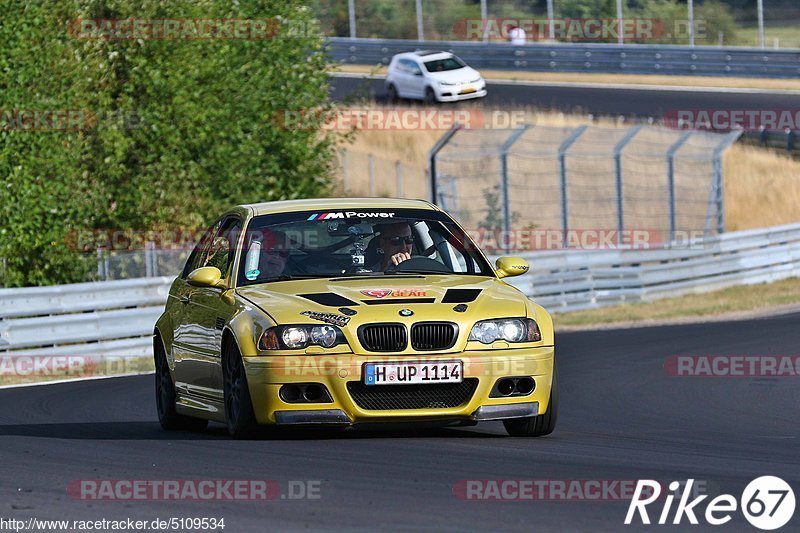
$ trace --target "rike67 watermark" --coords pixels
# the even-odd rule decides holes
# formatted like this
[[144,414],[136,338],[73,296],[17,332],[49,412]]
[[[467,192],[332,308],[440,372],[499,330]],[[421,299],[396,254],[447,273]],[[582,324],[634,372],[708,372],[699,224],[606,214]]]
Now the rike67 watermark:
[[[689,478],[684,485],[678,481],[671,482],[668,487],[670,493],[665,496],[660,512],[651,519],[647,507],[662,497],[662,484],[655,480],[639,480],[624,521],[627,526],[636,523],[649,525],[653,519],[659,525],[688,523],[694,525],[699,524],[698,513],[708,524],[716,526],[726,524],[732,520],[734,514],[740,509],[748,523],[761,530],[774,530],[782,527],[790,521],[794,513],[796,503],[794,493],[790,485],[780,478],[773,476],[762,476],[750,482],[744,490],[739,501],[731,494],[720,494],[706,503],[704,514],[699,512],[701,505],[709,495],[699,495],[691,498],[691,488],[695,480]],[[677,498],[678,502],[673,511],[673,503]]]

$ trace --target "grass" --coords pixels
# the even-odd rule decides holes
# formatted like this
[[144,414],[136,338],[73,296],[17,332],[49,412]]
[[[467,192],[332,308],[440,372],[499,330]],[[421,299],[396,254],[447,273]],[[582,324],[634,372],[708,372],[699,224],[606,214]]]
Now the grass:
[[693,294],[672,298],[661,299],[655,302],[625,304],[597,309],[568,313],[554,314],[555,327],[574,327],[632,323],[710,317],[741,311],[755,311],[794,304],[800,304],[800,278],[789,278],[778,282],[739,286],[701,294]]
[[[535,72],[488,70],[481,69],[481,73],[487,80],[510,80],[565,83],[629,84],[663,86],[730,88],[774,90],[800,90],[800,79],[739,78],[734,77],[698,76],[645,75],[623,74]],[[367,65],[341,65],[336,68],[339,72],[382,75],[386,75],[386,67],[378,67]],[[796,37],[800,40],[800,32],[795,29]]]
[[[770,49],[774,47],[776,39],[780,48],[800,48],[800,28],[797,24],[781,26],[775,26],[767,24],[765,28],[765,46]],[[744,46],[759,46],[758,27],[737,28],[737,41]]]
[[[110,376],[128,374],[140,374],[149,373],[154,370],[152,357],[145,357],[125,359],[119,358],[97,359],[91,356],[55,356],[51,357],[43,356],[7,356],[2,358],[0,369],[0,385],[7,385],[43,382],[101,376]],[[38,370],[32,371],[34,361],[38,362],[37,366]]]
[[[724,158],[726,224],[729,231],[751,229],[800,221],[800,162],[780,152],[737,143],[727,151]],[[348,154],[347,190],[339,186],[339,194],[358,196],[397,196],[413,198],[427,198],[429,193],[428,169],[428,152],[444,132],[437,130],[364,130],[357,133],[352,144],[345,146]],[[587,117],[553,112],[542,112],[529,108],[523,110],[524,122],[547,126],[572,127],[588,123]],[[601,170],[607,174],[610,156],[595,168],[585,166],[598,162],[596,158],[587,157],[583,168],[570,167],[584,174],[597,175]],[[664,143],[654,132],[651,138],[644,136],[630,146],[630,151],[646,150],[650,142]],[[368,169],[368,154],[375,154],[374,160],[376,181],[371,195],[370,191]],[[403,186],[401,192],[397,189],[395,175],[395,161],[402,162]],[[654,183],[647,171],[638,171],[631,175],[641,177],[643,186]],[[618,124],[611,120],[594,121],[595,126],[613,128]],[[538,163],[543,169],[553,161],[541,159]],[[702,167],[701,172],[710,173],[710,168]],[[490,114],[491,109],[477,107]],[[637,220],[631,219],[629,224],[635,224]],[[340,166],[340,184],[342,179]]]

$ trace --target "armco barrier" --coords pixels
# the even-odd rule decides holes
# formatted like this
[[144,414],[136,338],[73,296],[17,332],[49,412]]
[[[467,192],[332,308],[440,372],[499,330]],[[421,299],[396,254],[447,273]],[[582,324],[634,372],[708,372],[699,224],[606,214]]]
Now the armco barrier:
[[[800,223],[763,229],[727,233],[680,247],[643,250],[565,250],[536,252],[522,256],[531,262],[531,274],[507,280],[551,311],[562,312],[601,307],[624,302],[638,302],[743,284],[773,281],[800,275]],[[0,290],[0,357],[35,354],[40,355],[145,356],[150,354],[153,326],[165,303],[171,279],[163,277],[57,286]]]
[[566,312],[601,307],[628,302],[652,301],[656,299],[690,293],[699,293],[735,285],[769,282],[800,275],[800,223],[763,229],[726,233],[672,249],[666,248],[644,250],[626,249],[613,250],[537,252],[523,256],[531,263],[531,275],[508,280],[546,308],[555,312]]
[[743,47],[728,47],[624,44],[556,44],[534,43],[519,45],[507,43],[488,43],[469,41],[424,41],[358,38],[354,39],[334,37],[327,40],[331,59],[340,63],[373,65],[380,64],[386,65],[394,54],[418,50],[445,50],[454,53],[476,68],[514,71],[615,73],[785,78],[800,78],[800,49],[769,50]]
[[151,337],[155,321],[163,310],[172,278],[158,277],[105,282],[84,283],[47,287],[36,287],[13,289],[0,289],[0,355],[81,355],[127,357],[149,355],[152,350]]

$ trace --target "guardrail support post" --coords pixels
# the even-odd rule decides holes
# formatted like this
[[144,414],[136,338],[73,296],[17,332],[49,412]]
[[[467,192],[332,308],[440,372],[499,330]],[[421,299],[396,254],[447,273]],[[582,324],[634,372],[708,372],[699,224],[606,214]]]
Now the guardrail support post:
[[622,233],[624,229],[623,187],[623,178],[621,160],[622,151],[641,130],[644,125],[637,125],[629,130],[615,146],[613,154],[615,165],[616,189],[617,211],[617,225],[618,233],[617,240],[618,244],[622,244]]
[[438,178],[436,160],[439,152],[449,143],[452,138],[463,126],[459,123],[455,123],[436,143],[430,151],[429,154],[429,166],[431,193],[430,201],[438,206],[438,201],[437,180]]
[[589,127],[588,125],[582,125],[572,131],[559,147],[558,154],[558,167],[560,182],[560,192],[562,223],[562,246],[566,246],[568,235],[568,208],[567,185],[566,158],[566,153],[568,150]]
[[511,226],[511,215],[508,178],[508,154],[513,145],[531,126],[526,124],[516,129],[509,137],[501,147],[501,188],[503,203],[503,224],[504,236],[503,248],[507,254],[511,252],[510,242]]
[[686,143],[693,133],[693,131],[687,131],[674,143],[670,147],[667,152],[668,181],[669,223],[669,242],[673,242],[676,229],[676,204],[675,191],[674,168],[674,161],[675,155],[680,148]]

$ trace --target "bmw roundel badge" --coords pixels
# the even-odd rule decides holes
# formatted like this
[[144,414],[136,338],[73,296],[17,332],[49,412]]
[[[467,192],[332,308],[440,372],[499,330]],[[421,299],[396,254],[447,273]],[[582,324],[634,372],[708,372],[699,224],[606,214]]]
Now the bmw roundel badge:
[[412,310],[408,309],[402,309],[399,311],[399,315],[405,317],[409,317],[413,315],[414,314]]

